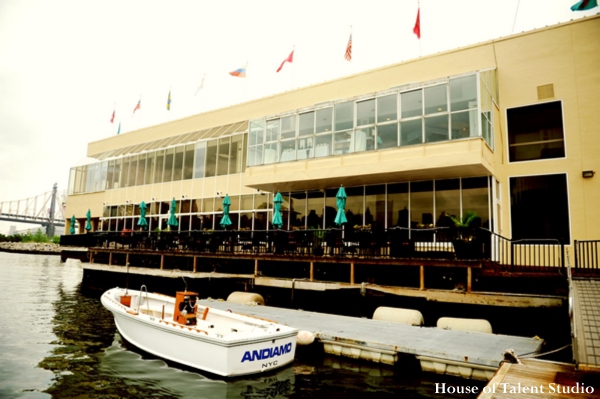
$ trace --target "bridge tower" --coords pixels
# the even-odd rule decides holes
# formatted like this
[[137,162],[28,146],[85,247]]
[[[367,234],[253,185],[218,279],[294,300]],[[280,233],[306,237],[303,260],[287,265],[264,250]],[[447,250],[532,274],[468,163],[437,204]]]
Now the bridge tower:
[[53,186],[50,204],[49,217],[50,222],[46,225],[46,236],[50,238],[54,237],[55,231],[55,223],[54,219],[55,215],[55,208],[57,192],[57,184],[56,182]]

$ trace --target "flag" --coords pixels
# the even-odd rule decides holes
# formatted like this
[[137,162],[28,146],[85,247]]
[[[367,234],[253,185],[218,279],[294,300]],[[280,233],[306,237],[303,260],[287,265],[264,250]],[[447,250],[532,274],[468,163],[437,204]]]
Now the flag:
[[232,76],[239,77],[246,77],[246,67],[248,66],[244,66],[244,67],[240,68],[228,73]]
[[134,115],[136,111],[141,109],[141,99],[140,99],[135,107],[134,108],[133,113]]
[[416,21],[413,30],[413,34],[414,32],[419,39],[420,39],[420,7],[418,10]]
[[168,98],[166,106],[167,111],[168,110],[170,110],[171,102],[171,91],[169,90]]
[[204,75],[201,82],[196,91],[194,95],[198,95],[197,94],[201,89],[203,89],[204,86],[205,74]]
[[293,59],[294,49],[285,60],[282,62],[280,66],[277,70],[276,72],[280,72],[283,67],[286,61],[287,62],[293,62]]
[[118,136],[120,133],[121,127],[121,123],[119,123],[117,134]]
[[352,57],[352,35],[351,33],[347,44],[345,53],[344,57],[347,61],[351,61]]
[[571,5],[571,10],[574,11],[583,11],[591,9],[598,6],[597,1],[598,0],[582,0],[577,3],[572,6]]
[[112,117],[111,115],[110,123],[114,123],[115,114],[116,110],[113,110]]

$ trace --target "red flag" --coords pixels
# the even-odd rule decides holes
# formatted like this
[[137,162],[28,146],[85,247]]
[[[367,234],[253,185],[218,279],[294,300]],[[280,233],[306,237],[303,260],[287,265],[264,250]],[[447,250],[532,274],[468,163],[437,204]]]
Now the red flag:
[[344,57],[347,61],[351,61],[352,57],[352,34],[350,34]]
[[287,58],[282,62],[280,66],[277,70],[276,72],[280,72],[283,67],[286,61],[287,62],[293,62],[293,57],[294,49]]
[[110,123],[114,123],[115,114],[115,110],[114,109],[111,117],[110,122]]
[[141,109],[141,99],[140,99],[135,107],[133,111],[133,113],[134,115],[136,111]]
[[413,31],[417,36],[420,40],[420,9],[419,7],[418,11],[415,25],[413,29]]

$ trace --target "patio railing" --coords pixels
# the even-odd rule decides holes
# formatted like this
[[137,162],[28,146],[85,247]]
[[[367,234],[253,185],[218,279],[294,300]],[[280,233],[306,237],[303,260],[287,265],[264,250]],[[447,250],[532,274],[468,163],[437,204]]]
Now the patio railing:
[[[353,256],[406,259],[483,260],[491,262],[511,271],[530,270],[539,271],[554,270],[565,266],[565,245],[558,240],[542,239],[511,240],[482,228],[469,229],[468,234],[449,227],[425,228],[409,228],[393,227],[386,230],[374,230],[367,228],[350,228],[346,225],[344,229],[335,228],[320,230],[313,229],[279,230],[157,231],[148,232],[138,231],[102,232],[61,236],[61,245],[70,246],[116,248],[136,250],[181,251],[232,254],[267,254],[297,256]],[[599,270],[599,259],[600,241],[575,241],[575,268]]]

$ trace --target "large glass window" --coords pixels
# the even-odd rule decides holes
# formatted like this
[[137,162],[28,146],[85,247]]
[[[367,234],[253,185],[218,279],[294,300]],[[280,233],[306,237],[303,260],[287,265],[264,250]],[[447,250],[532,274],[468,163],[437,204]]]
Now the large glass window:
[[135,185],[143,185],[144,183],[145,170],[146,160],[147,155],[145,154],[141,154],[138,159],[138,163],[136,180]]
[[453,223],[449,216],[452,216],[458,219],[460,218],[461,201],[460,200],[460,179],[448,179],[446,180],[435,180],[435,202],[437,218],[435,223],[436,227],[452,227]]
[[382,123],[392,121],[397,119],[397,94],[390,94],[392,95],[383,96],[377,98],[377,122]]
[[147,155],[146,171],[145,170],[144,184],[152,184],[153,180],[153,175],[155,167],[155,158],[156,154],[157,153],[153,152]]
[[433,214],[434,208],[433,181],[424,181],[420,182],[412,182],[410,185],[410,200],[411,226],[412,228],[421,227],[431,227],[434,223]]
[[185,146],[184,158],[183,173],[183,180],[193,179],[194,165],[194,144],[189,144]]
[[296,137],[296,115],[292,115],[285,117],[281,118],[281,138],[282,140],[294,138]]
[[218,145],[218,139],[208,141],[206,151],[206,162],[205,177],[214,177],[216,174],[217,159]]
[[409,203],[409,183],[396,183],[387,185],[388,204],[387,211],[387,228],[398,226],[396,227],[408,228],[410,227],[409,220],[409,209],[408,211]]
[[449,139],[448,134],[449,130],[448,121],[448,114],[444,114],[437,116],[429,117],[425,118],[425,142],[430,142],[445,141]]
[[412,91],[408,92],[401,93],[401,116],[403,119],[423,115],[423,109],[422,90],[421,89]]
[[335,105],[335,130],[338,131],[345,130],[353,128],[353,120],[354,102],[350,101]]
[[468,110],[466,109],[476,108],[477,96],[477,86],[476,75],[463,76],[465,77],[452,78],[449,83],[450,89],[450,101],[451,111]]
[[566,244],[570,244],[570,231],[567,178],[566,174],[517,177],[510,179],[511,213],[512,239],[559,239]]
[[398,146],[398,123],[391,123],[393,124],[379,125],[377,127],[377,149],[393,148]]
[[206,142],[200,142],[196,144],[195,152],[194,171],[194,178],[200,178],[204,177],[205,173],[205,169],[206,147]]
[[172,181],[178,181],[182,180],[183,174],[184,151],[184,146],[179,146],[175,148],[173,164],[173,176]]
[[400,124],[400,145],[403,146],[419,144],[423,143],[422,134],[422,119],[416,119],[414,120],[402,121]]
[[509,158],[511,162],[534,160],[539,159],[560,158],[565,156],[562,110],[562,103],[559,101],[507,109],[507,119],[509,142]]
[[332,131],[332,108],[326,108],[324,109],[320,109],[316,111],[316,133],[328,132]]
[[375,123],[375,99],[368,100],[357,102],[357,121],[356,125],[361,126],[373,124]]
[[165,151],[164,166],[163,177],[162,181],[164,182],[168,182],[172,181],[173,166],[174,156],[174,148],[170,148]]
[[242,172],[243,148],[243,141],[244,135],[239,134],[231,137],[231,143],[229,159],[229,174],[234,174]]
[[425,107],[425,114],[431,114],[435,113],[444,112],[448,110],[447,106],[447,102],[446,85],[437,85],[439,86],[428,87],[424,89]]
[[164,150],[158,150],[156,154],[155,168],[154,177],[154,183],[158,183],[162,182],[163,171],[164,157]]
[[219,138],[219,143],[217,161],[217,176],[227,175],[229,173],[228,166],[229,168],[230,152],[230,137]]

